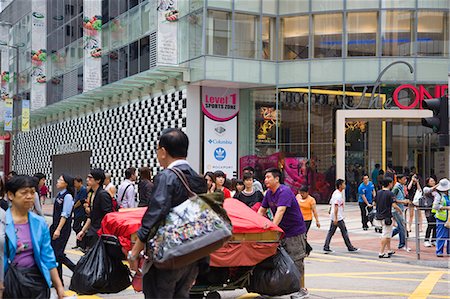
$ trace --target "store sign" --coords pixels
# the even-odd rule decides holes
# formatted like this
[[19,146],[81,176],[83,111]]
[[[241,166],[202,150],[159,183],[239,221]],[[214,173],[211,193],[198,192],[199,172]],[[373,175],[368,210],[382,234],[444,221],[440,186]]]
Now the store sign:
[[238,114],[239,110],[239,89],[214,88],[208,87],[203,87],[202,110],[205,115],[214,120],[219,121],[225,121],[229,120],[233,118]]
[[[45,37],[47,33],[47,1],[43,0],[34,0],[31,2],[32,16],[31,36],[36,38],[31,38],[31,90],[30,94],[31,104],[31,110],[35,110],[46,106],[46,97],[47,65],[48,54],[47,51],[47,40]],[[26,83],[26,78],[19,77],[19,81],[21,85]]]
[[[393,94],[393,98],[395,105],[401,109],[415,109],[419,104],[419,108],[422,109],[422,102],[426,99],[439,98],[442,96],[446,95],[446,91],[448,90],[448,85],[436,85],[434,91],[434,95],[432,96],[423,85],[415,86],[409,84],[405,84],[396,88]],[[414,101],[410,105],[406,106],[400,103],[399,93],[403,90],[411,90],[414,94]]]
[[239,95],[238,90],[234,89],[204,87],[202,97],[202,110],[204,114],[204,171],[213,171],[221,170],[230,178],[235,177],[237,173],[237,115],[239,111]]
[[165,64],[174,65],[178,64],[178,40],[177,36],[178,26],[178,13],[177,8],[178,4],[178,0],[158,0],[157,14],[158,18],[157,50],[157,64]]
[[[101,37],[102,21],[101,0],[84,0],[83,35],[84,60],[83,83],[83,91],[85,92],[102,86],[101,73],[101,59],[102,51],[101,47],[102,43]],[[118,31],[122,28],[120,24],[115,23],[112,30]]]

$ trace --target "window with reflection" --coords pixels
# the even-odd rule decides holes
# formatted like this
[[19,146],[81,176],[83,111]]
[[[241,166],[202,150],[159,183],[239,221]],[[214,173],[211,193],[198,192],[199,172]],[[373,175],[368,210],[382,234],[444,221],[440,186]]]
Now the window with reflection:
[[347,18],[347,56],[376,56],[377,40],[377,12],[356,12],[354,13],[348,13]]
[[230,44],[231,34],[231,13],[227,12],[215,11],[208,11],[207,38],[207,53],[211,55],[216,55],[229,56],[231,43]]
[[342,57],[342,35],[343,27],[342,14],[322,14],[313,16],[314,28],[314,58],[335,57]]
[[257,42],[259,34],[259,19],[257,16],[245,14],[236,13],[234,21],[235,27],[235,32],[234,36],[235,48],[234,56],[244,58],[256,58],[257,48]]
[[412,13],[409,11],[384,11],[381,15],[381,31],[382,53],[383,56],[411,56],[412,24]]
[[262,59],[269,60],[275,60],[275,45],[276,37],[275,39],[276,33],[276,19],[271,17],[263,17],[262,22]]
[[449,52],[449,41],[448,14],[444,12],[432,11],[418,11],[417,38],[417,55],[424,56],[448,56]]
[[303,59],[309,57],[309,16],[297,16],[295,17],[289,17],[281,18],[280,26],[281,26],[282,37],[281,41],[282,43],[282,47],[280,53],[280,60],[284,60]]

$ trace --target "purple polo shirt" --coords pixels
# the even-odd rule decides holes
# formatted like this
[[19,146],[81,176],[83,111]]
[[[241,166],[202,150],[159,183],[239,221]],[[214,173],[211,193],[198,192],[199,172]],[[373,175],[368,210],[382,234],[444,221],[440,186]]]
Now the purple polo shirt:
[[262,207],[266,208],[270,208],[275,217],[277,207],[282,206],[286,206],[287,208],[279,225],[280,229],[281,227],[285,233],[285,237],[293,237],[301,234],[306,233],[306,228],[303,217],[299,206],[294,194],[288,186],[281,184],[274,194],[269,188],[267,191],[262,202]]

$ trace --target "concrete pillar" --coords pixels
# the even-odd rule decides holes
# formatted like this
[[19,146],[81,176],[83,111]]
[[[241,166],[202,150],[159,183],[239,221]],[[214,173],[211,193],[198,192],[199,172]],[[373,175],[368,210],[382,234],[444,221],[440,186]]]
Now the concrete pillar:
[[187,160],[188,160],[193,169],[200,173],[202,171],[201,166],[201,162],[202,158],[201,151],[202,147],[201,142],[202,138],[201,137],[202,132],[201,125],[201,97],[200,86],[189,85],[186,89],[187,106],[186,110],[186,122],[186,133],[189,138],[189,147]]

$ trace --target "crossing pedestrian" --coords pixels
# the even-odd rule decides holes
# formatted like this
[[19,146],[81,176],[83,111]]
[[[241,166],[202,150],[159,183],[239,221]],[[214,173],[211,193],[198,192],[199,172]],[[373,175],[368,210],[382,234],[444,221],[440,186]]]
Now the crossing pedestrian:
[[87,248],[91,248],[96,242],[98,238],[97,231],[100,229],[102,220],[106,214],[112,212],[112,201],[109,193],[103,189],[103,185],[105,178],[105,174],[103,169],[98,168],[96,169],[92,169],[87,177],[87,185],[92,193],[91,198],[87,204],[88,206],[87,219],[82,229],[77,235],[77,239],[81,241],[81,240],[85,239]]
[[355,252],[359,251],[359,248],[354,247],[351,242],[349,238],[347,229],[344,220],[344,209],[345,203],[343,193],[346,187],[346,182],[342,179],[337,179],[335,185],[336,189],[333,193],[330,202],[331,207],[330,212],[331,223],[325,242],[323,249],[325,253],[330,253],[335,252],[330,249],[330,244],[331,240],[337,229],[339,227],[346,246],[349,252]]
[[433,208],[436,212],[436,225],[437,229],[436,240],[436,257],[444,257],[444,248],[446,244],[446,252],[448,257],[450,254],[450,236],[449,232],[450,230],[448,224],[450,220],[448,216],[449,216],[450,204],[449,192],[450,188],[450,181],[445,178],[440,180],[438,185],[436,186],[436,190],[439,191],[439,197],[434,200],[433,204]]
[[116,191],[116,186],[111,182],[112,174],[110,173],[105,173],[104,190],[108,192],[110,194],[111,198],[115,198],[117,190]]
[[[8,197],[11,202],[11,208],[6,211],[6,224],[5,263],[4,267],[5,273],[5,277],[4,281],[5,289],[3,294],[4,298],[49,298],[51,285],[55,288],[59,299],[64,298],[64,288],[58,274],[56,259],[51,245],[50,234],[48,227],[44,218],[35,214],[30,211],[34,203],[34,197],[37,190],[37,181],[33,177],[22,175],[11,178],[6,185],[6,189],[8,193]],[[19,273],[22,278],[19,280],[14,276]]]
[[368,215],[373,209],[373,204],[372,206],[373,199],[376,195],[375,190],[375,186],[370,180],[368,175],[364,173],[363,178],[363,182],[359,185],[358,190],[358,202],[360,209],[362,226],[363,230],[368,230],[368,221],[369,223]]
[[306,235],[311,227],[313,216],[314,216],[317,228],[320,228],[320,223],[316,206],[316,202],[315,198],[310,195],[308,186],[302,186],[299,190],[298,194],[296,196],[299,205],[303,216],[306,227]]
[[253,175],[250,173],[244,173],[243,180],[243,181],[245,188],[243,191],[235,195],[234,197],[244,203],[249,207],[256,211],[260,210],[259,209],[264,196],[263,195],[260,191],[255,189],[254,187],[253,180]]
[[153,188],[153,184],[151,181],[151,171],[149,167],[141,167],[139,170],[139,179],[138,188],[139,200],[138,207],[148,207],[148,205],[151,195]]
[[255,177],[255,169],[251,166],[247,166],[243,168],[243,173],[250,173],[253,177],[253,185],[254,189],[260,191],[262,194],[263,192],[263,188],[261,182],[258,181]]
[[117,201],[120,208],[132,208],[136,207],[136,199],[135,182],[137,178],[136,172],[136,168],[130,167],[125,170],[125,179],[120,185],[118,189],[117,196]]
[[[82,178],[78,176],[74,180],[74,185],[76,193],[74,198],[73,215],[73,229],[76,235],[80,232],[86,221],[87,217],[84,205],[87,199],[87,188],[83,184]],[[84,240],[76,240],[76,246],[71,249],[78,249],[83,250],[86,248]]]
[[378,223],[378,226],[382,228],[381,245],[379,253],[379,258],[390,258],[396,252],[391,249],[391,242],[393,221],[392,218],[392,209],[398,210],[401,214],[401,211],[395,202],[396,199],[394,194],[391,191],[393,184],[393,180],[389,177],[385,177],[380,183],[383,185],[382,190],[377,191],[376,196],[374,200],[377,206],[375,218]]
[[35,195],[34,205],[32,209],[33,212],[40,216],[44,216],[42,209],[41,202],[40,190],[44,185],[45,187],[46,177],[43,173],[37,173],[33,176],[38,180],[38,186]]
[[419,176],[415,173],[415,167],[411,168],[411,173],[409,177],[410,178],[409,182],[407,186],[407,190],[408,198],[410,201],[409,206],[408,204],[409,219],[407,223],[407,228],[408,232],[411,232],[411,227],[415,218],[414,217],[414,213],[417,213],[418,215],[419,228],[419,232],[422,232],[422,225],[423,219],[422,214],[420,209],[415,209],[415,207],[412,203],[413,200],[415,196],[416,192],[418,192],[422,193],[422,189],[420,181],[421,180]]
[[66,174],[62,174],[57,181],[56,187],[60,190],[55,200],[53,210],[53,222],[50,228],[50,234],[52,238],[51,244],[54,251],[58,266],[57,268],[59,276],[62,282],[62,264],[66,265],[73,273],[75,265],[66,255],[64,251],[70,236],[72,221],[73,197],[75,192],[74,183],[74,179],[70,176]]
[[427,247],[436,246],[436,224],[435,211],[431,210],[435,199],[438,200],[439,196],[438,192],[435,190],[436,182],[433,177],[428,177],[425,182],[426,186],[423,191],[423,198],[420,206],[425,209],[425,215],[427,222],[427,227],[425,235],[424,246]]
[[290,296],[293,299],[307,298],[309,293],[305,286],[304,275],[305,277],[304,259],[307,255],[306,248],[307,244],[306,237],[306,226],[299,206],[294,194],[289,187],[281,183],[281,173],[279,169],[275,168],[266,169],[264,184],[268,188],[258,212],[260,215],[265,216],[269,208],[274,216],[273,223],[283,229],[285,236],[280,242],[294,262],[301,275],[300,282],[300,291]]
[[[207,185],[205,179],[197,174],[191,167],[186,160],[189,141],[187,135],[179,129],[170,128],[163,131],[160,135],[156,152],[157,158],[164,170],[157,174],[154,180],[154,188],[150,198],[149,205],[152,208],[147,209],[143,217],[141,226],[137,233],[138,238],[132,249],[128,254],[128,261],[132,270],[138,271],[137,259],[144,246],[148,241],[149,235],[153,227],[166,217],[171,208],[180,204],[187,200],[189,196],[187,190],[174,172],[169,169],[176,168],[183,172],[192,191],[198,193],[207,193]],[[180,269],[172,270],[167,270],[159,269],[153,266],[149,270],[143,277],[143,290],[145,298],[189,298],[189,291],[197,277],[200,261],[194,261],[194,262]]]
[[396,226],[393,231],[393,237],[398,234],[399,236],[399,240],[398,249],[402,249],[408,252],[412,250],[406,246],[406,231],[404,213],[405,209],[405,205],[408,205],[410,201],[407,198],[406,184],[407,180],[407,175],[401,174],[396,175],[397,181],[393,187],[392,191],[396,197],[396,202],[398,207],[400,208],[401,212],[396,211],[398,210],[393,211],[393,217],[396,223]]

